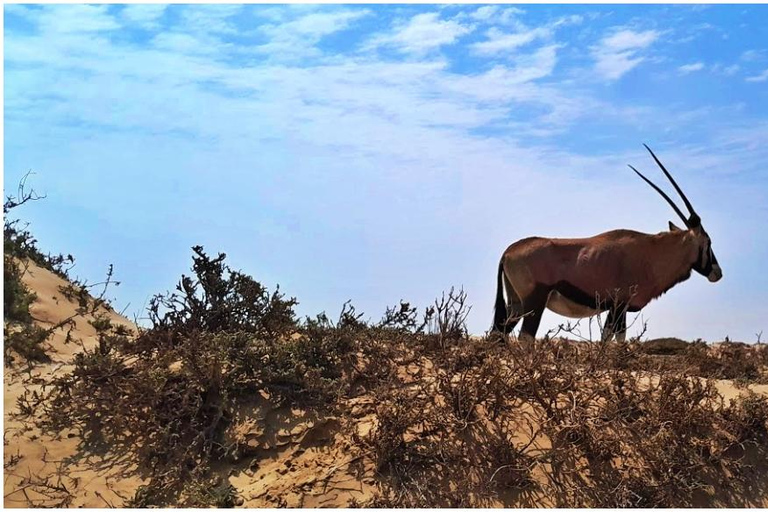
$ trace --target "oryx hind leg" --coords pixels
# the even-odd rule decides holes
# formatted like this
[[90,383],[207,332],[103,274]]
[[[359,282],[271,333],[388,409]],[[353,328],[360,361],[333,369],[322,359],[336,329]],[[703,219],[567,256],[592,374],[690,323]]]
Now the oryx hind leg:
[[546,306],[548,297],[551,290],[543,287],[537,287],[527,296],[522,301],[522,308],[524,312],[523,324],[521,330],[520,339],[524,341],[531,341],[535,340],[536,333],[539,327],[544,310]]
[[508,333],[516,326],[523,314],[523,304],[520,297],[510,282],[505,277],[503,281],[506,294],[507,297],[506,308],[507,317],[505,325]]
[[602,341],[608,341],[615,335],[616,340],[621,342],[625,341],[627,328],[626,323],[627,310],[626,306],[620,304],[611,308],[608,313],[603,330],[602,337]]
[[540,290],[530,269],[526,263],[506,254],[502,259],[501,265],[503,269],[504,283],[507,294],[508,332],[513,328],[522,317],[523,321],[520,338],[526,337],[531,338],[535,337],[536,330],[540,321],[543,310],[546,304],[547,293]]

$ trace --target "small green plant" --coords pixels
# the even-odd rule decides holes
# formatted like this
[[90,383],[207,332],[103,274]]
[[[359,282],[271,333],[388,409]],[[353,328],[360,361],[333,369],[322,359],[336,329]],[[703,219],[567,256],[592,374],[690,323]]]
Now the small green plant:
[[10,256],[6,255],[4,258],[4,317],[6,322],[27,324],[33,320],[29,311],[29,306],[33,303],[36,298],[35,294],[29,290],[22,280],[23,272],[20,267],[19,263]]
[[[73,256],[57,256],[45,255],[37,248],[37,241],[27,229],[19,227],[20,220],[10,220],[8,213],[16,208],[31,201],[35,201],[43,198],[32,190],[26,191],[26,181],[31,173],[27,173],[20,182],[17,196],[7,196],[4,205],[4,351],[6,366],[12,365],[19,357],[28,363],[50,361],[43,345],[57,329],[69,327],[66,340],[70,339],[74,318],[95,314],[102,309],[110,309],[109,303],[104,297],[109,286],[120,284],[112,279],[112,266],[110,265],[105,282],[90,285],[76,280],[60,288],[65,297],[71,300],[76,298],[78,305],[75,314],[47,328],[36,325],[29,308],[37,297],[22,281],[31,261],[69,281],[68,270],[74,262]],[[92,296],[90,292],[91,287],[103,285],[103,289],[98,296]]]
[[34,240],[28,231],[20,231],[16,228],[18,221],[9,221],[8,214],[11,210],[29,201],[41,198],[32,191],[28,192],[24,190],[25,176],[20,184],[18,197],[8,196],[4,203],[4,351],[5,363],[8,367],[19,357],[29,362],[38,362],[48,360],[42,345],[48,337],[48,332],[34,324],[29,308],[36,298],[22,280],[26,270],[24,258],[37,252]]

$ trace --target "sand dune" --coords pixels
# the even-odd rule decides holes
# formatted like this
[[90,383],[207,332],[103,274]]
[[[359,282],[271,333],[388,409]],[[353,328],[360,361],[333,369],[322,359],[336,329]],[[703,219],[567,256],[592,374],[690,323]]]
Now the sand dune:
[[[236,503],[248,507],[344,507],[369,500],[378,488],[374,463],[363,455],[349,433],[365,436],[375,424],[376,404],[364,394],[346,401],[345,408],[349,413],[342,418],[288,405],[275,406],[264,396],[258,396],[235,412],[229,435],[236,437],[241,451],[214,466],[215,472],[237,489],[240,500]],[[10,507],[57,506],[102,508],[123,506],[147,480],[131,453],[114,453],[108,448],[84,447],[78,432],[69,429],[52,435],[41,431],[32,420],[41,418],[42,411],[38,410],[34,418],[15,415],[20,397],[44,390],[46,382],[72,368],[71,361],[77,352],[97,345],[96,330],[87,322],[92,318],[76,318],[74,337],[80,341],[67,343],[65,332],[60,329],[51,337],[47,350],[52,362],[38,365],[29,370],[18,367],[4,371],[4,461],[5,475],[4,506]],[[23,280],[38,296],[31,309],[33,315],[43,327],[53,325],[74,314],[76,304],[61,293],[60,288],[68,283],[54,274],[32,264]],[[728,400],[750,389],[768,395],[768,385],[754,385],[739,390],[731,381],[717,381],[717,389]],[[768,498],[760,496],[724,499],[727,504],[768,506]],[[526,506],[551,506],[554,502],[546,496],[532,493],[525,501]],[[521,505],[520,496],[501,494],[490,506]],[[131,322],[112,311],[105,311],[113,323],[136,329]],[[426,364],[414,369],[418,374],[430,365]]]
[[[22,419],[13,413],[18,410],[17,400],[26,393],[40,392],[45,382],[72,369],[70,362],[77,352],[97,345],[96,331],[88,322],[92,317],[75,318],[76,327],[72,334],[79,341],[66,343],[66,332],[61,328],[52,335],[46,349],[52,362],[37,365],[29,371],[7,367],[4,373],[5,507],[61,506],[99,508],[123,505],[146,480],[129,454],[118,454],[105,451],[98,455],[84,449],[76,431],[63,431],[55,435],[42,432],[29,417]],[[234,430],[237,435],[250,440],[252,452],[242,455],[241,461],[231,460],[217,467],[223,478],[229,478],[249,507],[300,506],[346,506],[352,498],[362,501],[369,499],[372,479],[361,479],[350,473],[348,450],[352,444],[340,434],[339,421],[333,418],[318,418],[305,411],[288,407],[274,408],[265,400],[258,400],[250,407],[237,413],[239,424]],[[65,298],[59,289],[68,282],[51,272],[31,263],[23,281],[38,297],[29,310],[41,326],[50,327],[75,313],[76,303]],[[112,311],[104,311],[114,323],[135,329],[133,323]],[[250,467],[254,455],[260,455],[260,465]]]
[[[51,358],[50,363],[36,365],[30,370],[22,369],[23,365],[10,369],[4,368],[4,472],[4,506],[10,507],[54,506],[91,507],[118,506],[133,494],[142,481],[133,465],[110,454],[85,456],[80,449],[80,440],[75,432],[62,431],[57,436],[41,432],[30,417],[22,419],[13,414],[18,410],[17,400],[26,393],[41,392],[45,383],[71,369],[70,362],[74,354],[86,347],[92,347],[97,343],[96,330],[87,322],[93,318],[77,317],[72,335],[77,341],[67,342],[66,330],[60,328],[50,337],[46,351]],[[47,270],[30,263],[23,282],[38,296],[29,311],[42,327],[50,327],[73,315],[77,305],[62,294],[60,287],[68,284],[65,280]],[[133,323],[111,311],[104,311],[114,323],[135,329]]]

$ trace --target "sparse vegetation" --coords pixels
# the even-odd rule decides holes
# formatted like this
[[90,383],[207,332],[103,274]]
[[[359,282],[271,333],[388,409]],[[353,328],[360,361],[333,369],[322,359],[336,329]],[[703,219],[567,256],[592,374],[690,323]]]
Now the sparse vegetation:
[[[57,329],[66,328],[68,340],[74,326],[73,319],[95,314],[101,309],[110,310],[111,306],[105,297],[108,287],[120,283],[112,280],[112,265],[108,268],[106,281],[90,285],[86,282],[71,278],[68,273],[74,264],[73,256],[42,254],[37,245],[37,241],[25,227],[20,227],[20,219],[11,220],[8,214],[14,209],[28,202],[43,199],[32,190],[26,191],[26,182],[31,173],[27,173],[22,179],[18,188],[17,196],[7,196],[4,203],[4,354],[6,367],[12,365],[18,357],[30,364],[37,362],[44,362],[50,359],[44,348],[44,344]],[[69,300],[74,300],[79,304],[75,314],[50,327],[44,328],[36,324],[29,309],[37,297],[24,283],[22,278],[28,270],[30,262],[51,271],[70,283],[59,291]],[[91,293],[91,289],[97,286],[103,286],[101,293],[94,297]]]
[[[364,395],[372,399],[375,426],[364,436],[350,431],[358,456],[370,460],[376,469],[379,494],[363,506],[484,506],[503,496],[506,504],[527,493],[541,493],[558,506],[680,506],[688,504],[719,475],[730,474],[732,487],[750,484],[746,471],[745,447],[767,455],[766,424],[767,399],[756,394],[726,404],[711,382],[695,377],[710,370],[696,358],[709,353],[706,345],[681,342],[574,342],[559,338],[538,340],[532,345],[469,337],[464,326],[466,294],[451,290],[421,315],[407,302],[388,309],[380,322],[369,323],[348,303],[334,322],[324,314],[298,321],[294,312],[296,300],[268,290],[252,278],[229,268],[222,253],[213,258],[195,246],[191,276],[183,276],[174,293],[155,296],[150,303],[150,326],[131,339],[100,318],[93,322],[100,334],[98,347],[76,356],[74,372],[59,379],[47,402],[51,428],[78,425],[87,446],[108,446],[134,452],[151,477],[130,502],[138,506],[178,504],[230,506],[239,499],[235,489],[211,476],[214,464],[254,452],[239,438],[230,434],[236,409],[263,391],[273,404],[288,403],[323,414],[347,417],[349,401]],[[725,367],[739,372],[747,368],[736,355],[723,359]],[[657,365],[658,358],[675,358],[675,364]]]
[[688,350],[691,345],[687,342],[678,338],[658,338],[642,343],[642,352],[649,355],[684,355]]
[[[254,278],[228,267],[224,253],[211,257],[200,246],[193,247],[191,275],[183,275],[174,291],[152,297],[148,310],[149,325],[134,335],[109,319],[104,293],[113,282],[111,267],[104,282],[91,285],[75,282],[59,291],[78,306],[74,315],[49,328],[37,327],[28,310],[36,296],[23,285],[24,261],[34,261],[64,276],[70,258],[42,256],[29,233],[6,220],[5,269],[6,362],[20,356],[29,361],[46,360],[43,344],[54,329],[72,327],[74,316],[86,316],[98,335],[97,344],[74,355],[71,372],[18,399],[17,410],[52,433],[74,428],[82,439],[81,450],[120,452],[136,463],[149,480],[124,502],[130,506],[233,507],[243,503],[243,497],[216,469],[247,457],[246,465],[258,467],[261,452],[235,431],[243,407],[263,398],[273,405],[311,411],[315,418],[340,418],[354,460],[370,470],[377,492],[365,502],[350,499],[349,505],[385,507],[467,507],[529,504],[532,495],[543,504],[564,507],[644,507],[706,505],[712,486],[726,486],[729,495],[768,491],[753,475],[768,455],[768,397],[748,391],[730,402],[721,397],[712,379],[733,379],[742,387],[766,381],[768,347],[727,342],[715,346],[669,338],[648,341],[596,342],[585,340],[568,325],[556,332],[581,338],[582,342],[554,336],[525,344],[493,334],[481,338],[468,336],[465,322],[470,309],[465,292],[451,289],[421,313],[407,301],[387,309],[381,321],[369,322],[348,302],[333,321],[325,313],[300,320],[295,313],[296,299],[268,290]],[[57,503],[69,504],[74,496],[58,477],[31,478],[24,482]],[[8,197],[5,211],[38,197],[22,190],[18,199]],[[353,414],[350,404],[363,398],[369,406]],[[355,427],[364,415],[371,427],[361,434]],[[104,288],[95,298],[90,291],[99,285]]]
[[18,228],[18,220],[10,221],[7,215],[11,210],[29,201],[40,199],[33,191],[25,192],[26,175],[20,183],[18,197],[8,196],[4,203],[4,357],[6,366],[12,364],[18,356],[29,362],[48,360],[42,345],[48,337],[46,330],[35,325],[29,310],[30,305],[35,301],[36,295],[27,288],[22,279],[27,269],[24,263],[25,258],[36,258],[42,261],[46,258],[37,250],[35,240],[27,230]]
[[18,186],[17,195],[6,196],[3,207],[4,215],[4,255],[13,257],[18,261],[30,260],[38,265],[51,271],[65,279],[69,278],[68,271],[74,264],[74,256],[61,254],[55,255],[42,253],[38,247],[37,240],[22,222],[18,219],[11,220],[9,214],[12,210],[29,202],[43,199],[45,196],[38,195],[33,189],[27,190],[26,186],[28,178],[32,173],[28,172],[21,180]]

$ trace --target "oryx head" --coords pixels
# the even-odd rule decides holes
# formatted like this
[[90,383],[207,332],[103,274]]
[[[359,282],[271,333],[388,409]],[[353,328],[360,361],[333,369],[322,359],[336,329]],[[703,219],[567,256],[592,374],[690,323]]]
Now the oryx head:
[[[649,147],[644,145],[658,165],[670,181],[682,199],[690,215],[686,217],[669,197],[657,186],[633,167],[628,166],[660,194],[670,205],[682,220],[688,230],[694,237],[698,245],[698,257],[693,266],[693,270],[708,278],[712,283],[722,279],[722,271],[712,249],[711,239],[702,226],[701,219],[695,211],[687,198],[670,174]],[[670,231],[682,230],[670,222]]]

